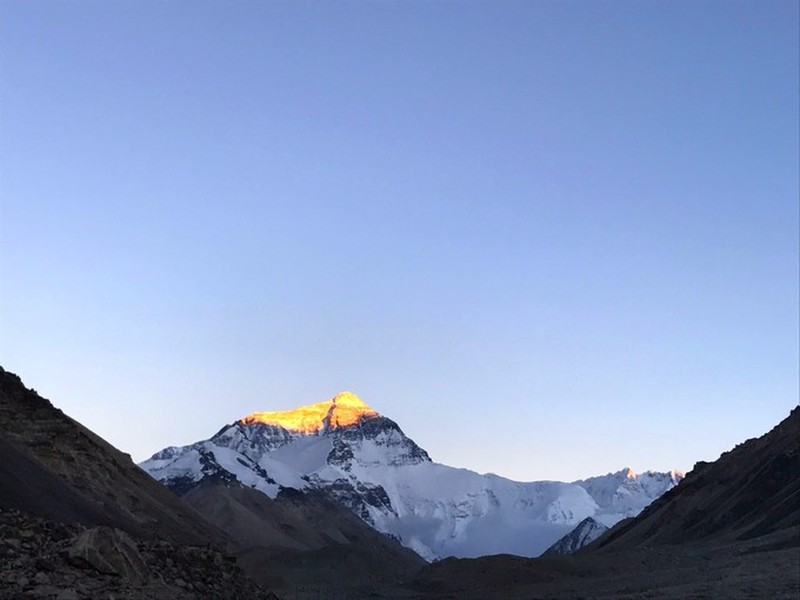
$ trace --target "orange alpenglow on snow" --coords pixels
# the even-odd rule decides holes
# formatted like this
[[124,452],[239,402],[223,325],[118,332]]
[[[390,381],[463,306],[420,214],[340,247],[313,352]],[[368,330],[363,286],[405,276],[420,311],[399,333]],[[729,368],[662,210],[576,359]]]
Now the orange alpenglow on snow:
[[330,429],[356,424],[364,417],[377,416],[377,412],[366,404],[357,396],[350,392],[342,392],[330,400],[285,411],[256,412],[240,420],[245,424],[252,424],[257,423],[282,427],[288,430],[308,434],[316,433],[327,425]]

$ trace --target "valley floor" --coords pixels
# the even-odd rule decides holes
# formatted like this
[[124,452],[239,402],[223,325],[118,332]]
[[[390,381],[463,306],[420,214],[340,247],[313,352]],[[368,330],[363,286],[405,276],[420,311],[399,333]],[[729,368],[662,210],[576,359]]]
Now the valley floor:
[[397,599],[496,599],[511,600],[566,599],[625,599],[644,598],[658,600],[715,598],[746,599],[768,598],[794,600],[800,597],[800,557],[799,532],[796,528],[754,540],[726,544],[666,546],[616,552],[589,552],[582,555],[549,559],[529,559],[507,556],[486,557],[472,560],[445,560],[427,567],[405,589],[385,590],[378,597]]

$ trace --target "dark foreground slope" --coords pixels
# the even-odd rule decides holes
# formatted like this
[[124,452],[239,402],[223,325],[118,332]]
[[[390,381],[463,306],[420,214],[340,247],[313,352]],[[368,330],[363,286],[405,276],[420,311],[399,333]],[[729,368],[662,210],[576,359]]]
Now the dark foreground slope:
[[635,518],[618,525],[575,556],[529,559],[507,556],[486,557],[472,560],[447,560],[431,565],[405,590],[386,591],[386,597],[423,598],[717,598],[774,598],[797,599],[800,591],[800,409],[794,409],[788,418],[763,437],[745,442],[712,463],[701,463],[677,486]]
[[764,436],[744,442],[712,463],[698,463],[681,484],[651,504],[636,519],[616,527],[597,542],[596,548],[626,549],[650,545],[677,544],[700,541],[726,541],[745,540],[782,532],[787,534],[785,545],[800,545],[797,533],[800,526],[800,407],[794,409],[787,418]]
[[229,533],[234,541],[231,547],[245,570],[259,582],[279,592],[291,593],[299,587],[322,593],[338,593],[356,597],[368,597],[376,588],[398,583],[415,574],[425,563],[417,554],[371,528],[351,512],[321,494],[285,489],[274,500],[256,490],[228,481],[206,478],[184,492],[182,497],[210,521]]
[[204,519],[197,512],[138,468],[129,458],[23,385],[19,377],[0,368],[0,598],[57,598],[64,600],[114,597],[135,599],[244,598],[269,598],[274,596],[258,588],[222,550],[229,537]]
[[219,550],[209,546],[185,546],[162,540],[142,540],[110,527],[86,528],[79,524],[69,524],[41,519],[13,509],[0,509],[0,599],[33,598],[63,600],[80,600],[118,598],[133,600],[251,599],[274,600],[274,596],[257,588],[250,580],[244,577],[240,568]]
[[159,537],[186,544],[225,543],[226,537],[167,489],[153,480],[124,454],[55,407],[47,400],[25,387],[19,377],[0,368],[0,447],[14,460],[0,462],[3,495],[0,499],[0,506],[23,509],[45,518],[61,521],[68,516],[87,525],[112,525],[140,537]]

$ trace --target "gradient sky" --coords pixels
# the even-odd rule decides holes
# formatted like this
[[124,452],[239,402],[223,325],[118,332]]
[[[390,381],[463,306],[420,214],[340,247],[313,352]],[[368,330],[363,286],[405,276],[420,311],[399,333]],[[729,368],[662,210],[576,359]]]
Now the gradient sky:
[[798,163],[798,20],[798,2],[361,2],[1,1],[0,10],[0,363],[76,419],[140,461],[165,446],[196,442],[245,414],[317,402],[348,388],[399,425],[439,462],[524,480],[578,478],[621,469],[687,469],[771,428],[798,403]]

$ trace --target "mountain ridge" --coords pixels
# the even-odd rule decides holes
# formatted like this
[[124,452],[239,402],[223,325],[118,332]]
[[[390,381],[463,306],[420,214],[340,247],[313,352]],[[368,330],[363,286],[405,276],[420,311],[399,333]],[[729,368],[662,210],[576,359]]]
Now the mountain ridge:
[[800,407],[795,407],[786,418],[762,436],[744,441],[712,462],[698,462],[679,486],[669,491],[649,506],[635,519],[611,530],[597,542],[598,548],[628,547],[643,544],[662,544],[718,538],[736,540],[762,536],[787,527],[800,529],[800,437]]
[[[26,388],[18,376],[0,367],[0,427],[7,448],[14,447],[16,455],[23,454],[28,465],[24,478],[27,483],[67,494],[80,521],[96,525],[112,524],[140,537],[161,536],[178,543],[204,544],[211,540],[223,546],[227,541],[225,534],[207,522],[167,490],[157,485],[125,454],[54,406],[35,392]],[[29,507],[36,507],[37,517],[63,519],[61,503],[52,497],[38,495],[30,501]],[[9,482],[15,474],[7,471],[5,479]]]
[[431,564],[422,570],[411,586],[421,599],[432,596],[476,600],[516,598],[659,598],[665,600],[692,598],[765,598],[796,599],[800,593],[800,435],[800,408],[795,407],[788,416],[764,435],[741,443],[712,462],[698,462],[680,483],[663,494],[637,516],[624,520],[574,554],[549,553],[546,557],[528,559],[512,556],[488,556],[472,559],[448,559]]
[[[178,491],[209,476],[228,477],[274,498],[285,488],[322,491],[383,533],[394,537],[429,560],[452,556],[470,556],[507,552],[530,556],[538,555],[587,516],[596,516],[610,524],[640,511],[647,503],[680,480],[677,474],[628,475],[623,483],[610,481],[611,474],[582,482],[518,482],[493,474],[485,475],[436,463],[396,423],[373,409],[350,391],[325,401],[285,411],[262,411],[232,422],[208,439],[185,446],[164,448],[140,465],[154,477]],[[332,419],[339,408],[345,409],[340,420]],[[644,486],[642,476],[653,480]],[[609,499],[595,491],[602,488]]]
[[129,457],[24,385],[20,377],[0,367],[0,484],[0,597],[77,598],[122,597],[147,600],[164,599],[189,600],[198,596],[276,600],[275,595],[260,588],[243,572],[226,550],[231,538],[135,465]]

